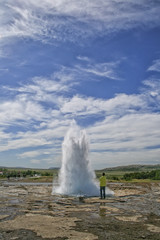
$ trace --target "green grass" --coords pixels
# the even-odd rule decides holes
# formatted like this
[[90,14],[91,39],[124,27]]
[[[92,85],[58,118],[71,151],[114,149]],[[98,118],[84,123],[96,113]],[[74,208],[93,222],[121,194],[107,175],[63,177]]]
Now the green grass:
[[45,183],[49,183],[53,182],[53,176],[42,176],[40,177],[28,177],[21,180],[23,182],[29,182],[42,183],[40,182],[44,183],[47,182]]
[[102,174],[104,171],[106,175],[107,180],[108,179],[111,179],[115,177],[119,179],[121,179],[125,173],[128,173],[128,171],[105,171],[97,170],[99,171],[95,171],[97,179],[98,178],[103,175]]
[[[57,177],[58,175],[59,169],[43,169],[17,168],[6,168],[7,173],[12,172],[16,172],[21,173],[21,177],[25,171],[31,171],[32,173],[36,172],[34,173],[41,175],[38,178],[33,175],[35,174],[29,175],[27,175],[26,178],[23,178],[23,181],[30,182],[52,182],[54,177]],[[98,170],[95,171],[97,179],[101,176],[103,172],[105,172],[107,180],[107,181],[114,182],[119,182],[117,181],[124,182],[151,182],[158,181],[160,180],[144,179],[135,179],[129,180],[131,179],[125,180],[123,178],[124,174],[129,173],[134,173],[133,166],[132,168],[128,166],[128,167],[125,168],[125,167],[122,168],[118,167],[110,169],[106,169]],[[142,172],[141,167],[138,172]],[[144,165],[143,167],[143,172],[144,170]],[[154,167],[155,166],[151,167],[154,168]],[[2,179],[1,176],[0,179]]]

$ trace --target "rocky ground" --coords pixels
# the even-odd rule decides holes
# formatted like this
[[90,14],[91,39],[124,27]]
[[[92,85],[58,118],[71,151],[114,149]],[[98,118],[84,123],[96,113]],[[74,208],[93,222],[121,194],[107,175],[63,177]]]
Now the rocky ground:
[[9,240],[36,240],[49,239],[62,240],[66,239],[79,240],[89,240],[104,239],[120,240],[147,239],[160,240],[160,183],[108,183],[109,188],[115,192],[115,196],[106,198],[106,200],[102,200],[97,197],[84,198],[82,197],[51,196],[52,184],[29,184],[18,182],[14,183],[10,181],[8,182],[0,181],[0,239]]

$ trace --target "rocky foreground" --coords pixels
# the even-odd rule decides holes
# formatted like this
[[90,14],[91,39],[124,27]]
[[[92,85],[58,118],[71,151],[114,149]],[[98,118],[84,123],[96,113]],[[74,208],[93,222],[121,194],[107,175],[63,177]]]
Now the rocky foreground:
[[104,200],[102,200],[97,197],[84,198],[82,197],[77,197],[57,196],[51,195],[52,188],[52,184],[27,184],[19,182],[15,183],[11,182],[4,182],[0,181],[0,239],[9,240],[36,240],[49,239],[62,240],[66,239],[79,240],[83,240],[110,239],[114,240],[147,239],[160,240],[160,183],[112,183],[108,184],[109,188],[115,192],[114,197],[109,197]]

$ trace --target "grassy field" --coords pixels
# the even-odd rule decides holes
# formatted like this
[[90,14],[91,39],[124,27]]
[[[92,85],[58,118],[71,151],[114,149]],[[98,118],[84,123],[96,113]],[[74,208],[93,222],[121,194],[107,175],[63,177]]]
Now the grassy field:
[[27,183],[32,182],[39,183],[37,182],[42,183],[52,183],[54,178],[54,176],[42,176],[38,177],[27,177],[20,180],[23,182],[29,182]]
[[[0,170],[5,172],[5,176],[0,176],[1,179],[5,178],[9,175],[10,175],[10,179],[20,179],[26,182],[52,182],[54,178],[58,178],[59,169],[36,169],[16,168],[1,168]],[[160,178],[160,165],[132,165],[130,166],[123,166],[112,168],[108,168],[100,170],[95,170],[96,177],[98,178],[103,174],[101,173],[105,172],[107,180],[110,181],[125,181],[124,177],[126,173],[127,174],[131,174],[136,172],[140,173],[154,171],[158,171],[159,177]],[[138,181],[145,182],[154,181],[154,179],[127,179],[127,181],[132,182]],[[160,179],[158,179],[156,180],[160,180]]]
[[106,175],[106,178],[109,179],[114,178],[112,177],[118,178],[122,178],[125,173],[129,173],[126,171],[116,171],[118,170],[113,171],[109,171],[105,170],[106,171],[102,170],[97,170],[99,171],[95,171],[97,179],[98,178],[102,175],[103,171]]

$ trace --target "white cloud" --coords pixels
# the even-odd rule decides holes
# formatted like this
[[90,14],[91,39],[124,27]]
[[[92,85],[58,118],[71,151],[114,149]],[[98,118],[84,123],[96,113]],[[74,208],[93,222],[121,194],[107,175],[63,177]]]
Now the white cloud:
[[94,169],[99,169],[116,166],[122,166],[136,164],[159,164],[159,149],[155,149],[153,150],[136,151],[124,152],[105,152],[107,153],[99,152],[91,152],[89,156],[90,156],[91,162]]
[[77,56],[77,59],[81,61],[90,62],[90,59],[88,57],[84,56]]
[[[138,114],[128,114],[118,119],[114,118],[106,119],[99,124],[98,123],[88,129],[90,136],[93,150],[113,151],[123,151],[140,150],[148,147],[155,146],[159,146],[159,140],[160,132],[158,129],[160,119],[160,115],[155,113],[155,114],[148,113],[144,114],[140,113]],[[152,142],[150,137],[152,136]]]
[[15,134],[14,138],[10,138],[6,143],[1,146],[1,150],[0,151],[6,151],[10,150],[21,149],[31,147],[31,148],[39,146],[43,146],[51,144],[53,142],[46,141],[46,139],[41,139],[43,138],[38,139],[38,137],[34,137],[33,134],[29,134],[31,135],[27,137],[22,137],[18,139],[16,139],[16,135]]
[[143,82],[143,83],[145,87],[142,89],[146,103],[148,107],[151,111],[156,111],[160,110],[160,80],[154,77],[152,77],[148,79]]
[[160,133],[159,126],[160,118],[160,114],[151,114],[144,114],[133,114],[127,115],[119,119],[115,119],[113,118],[107,119],[86,129],[90,137],[91,144],[90,145],[90,151],[91,149],[90,157],[92,161],[93,166],[97,169],[101,169],[102,167],[106,167],[122,165],[137,164],[154,164],[158,163],[159,159],[160,147],[159,143]]
[[27,158],[25,157],[30,158],[36,157],[42,154],[43,153],[41,153],[38,151],[27,151],[29,152],[25,152],[23,153],[18,155],[18,157],[23,158]]
[[141,95],[132,95],[120,94],[109,100],[99,99],[95,99],[91,97],[87,98],[86,98],[82,96],[75,96],[71,99],[66,100],[62,106],[61,108],[61,112],[67,114],[72,114],[72,116],[81,116],[98,115],[98,114],[106,116],[115,115],[118,117],[128,113],[136,112],[146,108],[146,102]]
[[[79,65],[73,66],[73,68],[61,66],[58,71],[55,71],[49,78],[41,77],[35,77],[30,81],[26,84],[22,84],[18,87],[13,87],[5,86],[1,89],[7,91],[7,99],[9,94],[14,92],[15,96],[12,101],[3,101],[0,106],[1,114],[0,112],[1,118],[0,122],[3,123],[8,124],[9,120],[13,122],[19,120],[24,121],[28,119],[28,121],[36,120],[42,121],[47,119],[51,115],[56,117],[60,117],[62,112],[63,114],[72,112],[73,114],[77,112],[83,112],[82,115],[86,114],[96,114],[97,112],[106,111],[105,109],[110,108],[110,102],[106,102],[102,100],[75,96],[71,97],[75,93],[74,89],[75,85],[80,84],[80,80],[87,81],[97,80],[97,76],[110,78],[111,79],[116,79],[116,69],[118,62],[112,62],[95,64],[91,64],[91,59],[87,66]],[[48,108],[43,106],[42,103],[48,104],[52,103],[52,107]],[[70,98],[66,97],[69,92],[71,96]],[[81,107],[79,107],[79,100],[81,103]]]
[[[2,127],[0,131],[0,152],[20,149],[24,151],[18,155],[18,158],[27,159],[38,159],[43,156],[50,165],[52,161],[52,155],[55,159],[59,159],[61,155],[61,145],[65,134],[73,118],[80,120],[85,119],[87,124],[87,118],[92,119],[92,123],[88,123],[87,129],[91,142],[90,146],[92,163],[99,168],[95,162],[98,155],[103,161],[105,165],[105,159],[112,157],[112,161],[117,165],[119,160],[124,165],[128,158],[131,163],[138,161],[148,162],[150,155],[155,152],[153,158],[155,163],[157,161],[160,133],[159,128],[160,116],[158,111],[159,105],[160,88],[158,79],[149,79],[144,81],[144,87],[140,93],[131,95],[123,94],[119,94],[110,99],[103,99],[83,96],[79,95],[67,96],[62,89],[66,87],[69,82],[71,91],[73,86],[74,77],[67,80],[65,76],[72,70],[63,68],[63,71],[57,72],[58,83],[54,75],[50,78],[35,78],[27,84],[13,89],[8,87],[4,90],[15,91],[14,97],[12,95],[12,100],[7,100],[3,99],[0,104],[0,123]],[[41,149],[35,151],[35,147]],[[44,157],[48,154],[48,158]]]
[[[69,67],[62,66],[49,77],[35,77],[29,80],[27,84],[22,84],[16,87],[3,87],[2,91],[6,91],[6,95],[1,96],[0,111],[0,151],[18,150],[22,150],[22,153],[17,154],[19,158],[31,160],[33,164],[44,162],[52,164],[52,156],[58,162],[60,157],[62,140],[73,118],[80,120],[85,120],[88,125],[86,128],[91,140],[91,155],[92,161],[96,166],[98,158],[103,160],[98,162],[102,166],[106,159],[111,159],[118,166],[118,162],[126,164],[141,161],[145,162],[149,161],[149,158],[156,162],[158,158],[158,147],[160,135],[159,128],[160,117],[159,113],[160,105],[160,85],[159,80],[152,77],[144,81],[144,87],[139,94],[119,94],[110,99],[103,99],[78,95],[76,90],[77,86],[82,81],[100,81],[105,79],[118,80],[122,80],[118,73],[118,68],[122,61],[110,62],[96,62],[86,56],[77,56],[77,64],[73,66]],[[160,25],[160,5],[158,1],[142,0],[137,0],[133,1],[127,0],[107,0],[84,0],[80,1],[74,0],[46,0],[42,1],[38,0],[0,0],[0,58],[9,57],[9,47],[6,52],[5,44],[9,45],[18,39],[30,38],[45,43],[56,44],[62,41],[75,41],[81,44],[81,40],[86,38],[112,34],[124,30],[129,30],[133,28],[152,28]],[[160,60],[156,59],[148,69],[148,71],[160,72]],[[0,70],[0,75],[8,71],[8,68],[2,67]],[[42,160],[37,159],[44,155],[49,157]],[[20,65],[24,67],[27,62],[23,60]],[[92,119],[91,123],[87,120]]]
[[38,166],[41,162],[42,161],[37,159],[33,159],[29,161],[33,164],[37,164]]
[[120,78],[116,73],[117,67],[120,63],[120,61],[115,62],[102,63],[94,64],[90,64],[90,63],[84,66],[78,65],[75,67],[79,70],[81,75],[86,73],[93,75],[95,75],[95,77],[103,77],[115,80],[120,80]]
[[59,79],[62,84],[67,83],[67,86],[72,87],[77,84],[79,84],[79,81],[85,81],[94,80],[99,81],[101,80],[97,78],[99,77],[108,78],[108,79],[117,80],[121,80],[120,76],[117,75],[119,65],[120,65],[122,60],[117,61],[113,62],[93,63],[95,62],[93,60],[86,57],[78,57],[77,56],[78,60],[85,61],[84,63],[78,64],[72,67],[68,67],[62,66],[60,70],[55,73],[54,73],[52,77],[55,79]]
[[1,38],[20,37],[27,37],[46,42],[46,41],[52,43],[57,40],[64,41],[68,40],[72,41],[76,41],[82,38],[86,38],[88,36],[99,34],[107,34],[141,26],[144,27],[150,27],[159,26],[160,19],[159,14],[160,7],[159,2],[147,0],[134,1],[134,2],[127,0],[117,1],[119,0],[111,1],[83,0],[79,2],[76,0],[54,0],[56,1],[48,0],[41,1],[39,0],[31,0],[27,1],[23,0],[13,0],[15,1],[8,0],[0,2],[0,10],[0,34]]
[[152,65],[148,68],[148,71],[153,71],[160,72],[160,59],[156,59],[158,60],[154,60]]
[[[32,83],[23,86],[16,89],[14,89],[22,93],[28,93],[35,94],[40,97],[39,98],[39,99],[43,99],[43,94],[46,93],[57,93],[61,92],[61,93],[69,91],[69,86],[66,86],[68,85],[62,83],[62,81],[54,81],[54,79],[48,79],[40,77],[35,77],[34,79],[33,77]],[[47,100],[46,98],[45,100]]]
[[27,97],[22,95],[21,97],[20,95],[11,101],[5,101],[0,104],[0,125],[4,125],[17,124],[22,124],[22,125],[28,121],[28,123],[34,119],[36,121],[42,121],[42,120],[47,118],[47,111],[39,104],[35,102],[28,100]]

